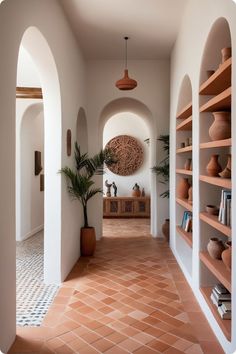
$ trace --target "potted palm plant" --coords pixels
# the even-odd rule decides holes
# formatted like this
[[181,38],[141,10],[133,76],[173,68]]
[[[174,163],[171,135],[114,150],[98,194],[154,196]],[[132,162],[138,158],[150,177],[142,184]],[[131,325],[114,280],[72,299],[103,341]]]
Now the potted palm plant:
[[74,155],[75,157],[76,169],[74,170],[68,167],[63,167],[60,171],[66,178],[68,192],[73,199],[78,200],[81,204],[83,209],[84,223],[83,227],[81,229],[81,254],[84,256],[92,256],[94,253],[96,245],[96,236],[94,227],[89,226],[88,217],[88,212],[87,208],[89,200],[99,193],[103,192],[101,188],[95,187],[95,183],[93,180],[94,175],[104,174],[104,164],[110,165],[116,162],[116,161],[111,151],[107,149],[102,150],[91,158],[89,158],[87,153],[82,154],[80,148],[76,142],[75,144],[75,151]]

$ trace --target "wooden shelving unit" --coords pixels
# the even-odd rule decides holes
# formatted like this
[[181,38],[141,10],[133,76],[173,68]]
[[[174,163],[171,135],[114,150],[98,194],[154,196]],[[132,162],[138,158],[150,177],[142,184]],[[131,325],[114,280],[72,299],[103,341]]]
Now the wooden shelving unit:
[[176,169],[176,173],[178,174],[182,174],[192,176],[192,171],[191,170],[181,169]]
[[179,119],[184,119],[189,118],[192,114],[192,102],[191,102],[188,104],[178,113],[176,118]]
[[177,149],[176,152],[178,154],[182,153],[191,152],[192,150],[192,146],[188,146],[186,147]]
[[176,130],[179,131],[187,131],[192,130],[192,116],[191,116],[188,118],[184,119],[181,123],[177,125]]
[[199,180],[200,178],[200,181],[207,183],[224,188],[229,189],[231,189],[231,179],[229,179],[218,177],[212,177],[204,175],[200,175]]
[[218,216],[214,215],[210,215],[209,213],[205,212],[201,212],[200,215],[200,219],[206,223],[219,231],[225,235],[229,237],[231,237],[231,229],[230,227],[223,224],[218,221]]
[[231,87],[230,87],[225,90],[205,103],[205,104],[200,107],[200,112],[213,112],[223,110],[229,111],[231,108]]
[[225,336],[230,342],[231,338],[231,320],[222,320],[218,312],[217,308],[212,302],[210,298],[211,293],[212,291],[212,287],[202,287],[200,290],[206,301],[209,307],[217,322]]
[[42,89],[41,88],[33,87],[16,87],[16,98],[33,99],[42,99],[43,97],[42,93]]
[[177,225],[176,228],[178,234],[186,241],[188,245],[192,248],[192,233],[190,232],[186,232],[181,226]]
[[177,203],[189,211],[192,211],[192,204],[189,203],[187,199],[177,198],[176,199],[176,203]]
[[221,147],[230,147],[232,142],[232,139],[230,138],[228,139],[220,140],[207,142],[203,143],[200,144],[200,149],[218,148]]

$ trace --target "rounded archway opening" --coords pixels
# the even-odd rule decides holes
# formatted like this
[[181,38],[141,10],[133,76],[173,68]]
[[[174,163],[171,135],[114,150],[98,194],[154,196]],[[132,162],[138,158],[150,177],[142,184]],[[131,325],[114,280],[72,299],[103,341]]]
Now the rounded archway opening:
[[87,153],[88,151],[88,136],[87,123],[86,114],[84,108],[81,107],[79,110],[77,119],[76,130],[76,140],[77,142],[80,147],[82,153]]

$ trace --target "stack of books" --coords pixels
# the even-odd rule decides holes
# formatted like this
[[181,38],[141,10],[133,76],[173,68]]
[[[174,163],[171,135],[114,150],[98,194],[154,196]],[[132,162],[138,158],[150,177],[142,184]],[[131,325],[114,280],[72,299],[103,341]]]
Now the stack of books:
[[221,198],[219,214],[218,219],[222,224],[226,225],[231,227],[231,190],[223,189],[222,188],[221,194]]
[[217,284],[212,290],[211,297],[213,304],[217,306],[217,309],[222,319],[231,319],[231,295],[229,291],[221,284]]
[[189,211],[184,211],[183,217],[182,219],[181,228],[187,232],[192,232],[192,213]]

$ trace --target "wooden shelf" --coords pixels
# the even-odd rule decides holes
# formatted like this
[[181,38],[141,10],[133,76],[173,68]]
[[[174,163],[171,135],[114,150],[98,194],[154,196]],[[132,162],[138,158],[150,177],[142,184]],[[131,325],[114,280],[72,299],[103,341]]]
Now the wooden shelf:
[[199,95],[216,95],[218,94],[230,86],[231,86],[231,74],[232,58],[230,58],[224,62],[209,79],[204,82],[200,87]]
[[180,154],[178,153],[184,153],[192,151],[192,146],[193,145],[182,148],[177,149],[176,152],[176,153]]
[[199,180],[214,185],[224,188],[231,189],[231,179],[229,179],[218,177],[212,177],[204,175],[200,175]]
[[200,149],[214,148],[221,147],[230,147],[232,143],[231,138],[228,139],[220,140],[207,142],[203,143],[200,144]]
[[42,99],[43,97],[42,93],[42,89],[41,88],[31,87],[16,87],[16,98],[33,99]]
[[178,113],[176,118],[179,119],[184,119],[189,118],[192,114],[192,102],[191,102],[188,104]]
[[210,287],[202,287],[204,288],[200,288],[201,292],[205,299],[207,303],[217,322],[225,336],[230,342],[231,338],[231,320],[223,320],[220,316],[218,312],[217,308],[212,302],[210,298],[211,292],[212,292],[212,288]]
[[191,176],[192,175],[192,171],[191,170],[181,169],[176,169],[176,173],[181,174],[190,175]]
[[214,276],[227,288],[227,290],[231,292],[231,272],[227,269],[222,260],[214,259],[207,253],[209,252],[200,252],[200,258],[201,260]]
[[191,131],[192,129],[192,116],[188,117],[190,118],[185,119],[179,124],[177,125],[176,130],[179,131]]
[[192,211],[192,204],[189,203],[187,199],[180,198],[176,198],[176,203],[177,203],[182,206],[186,209],[190,211]]
[[200,112],[212,112],[220,110],[226,110],[230,111],[231,109],[231,87],[227,88],[227,89],[216,96],[215,96],[200,107]]
[[187,232],[180,226],[176,226],[176,229],[178,233],[188,244],[192,249],[192,234],[191,232]]
[[221,232],[225,235],[229,237],[231,237],[231,229],[230,227],[223,224],[218,221],[218,216],[216,215],[212,215],[206,212],[201,212],[200,215],[200,219],[214,228]]

